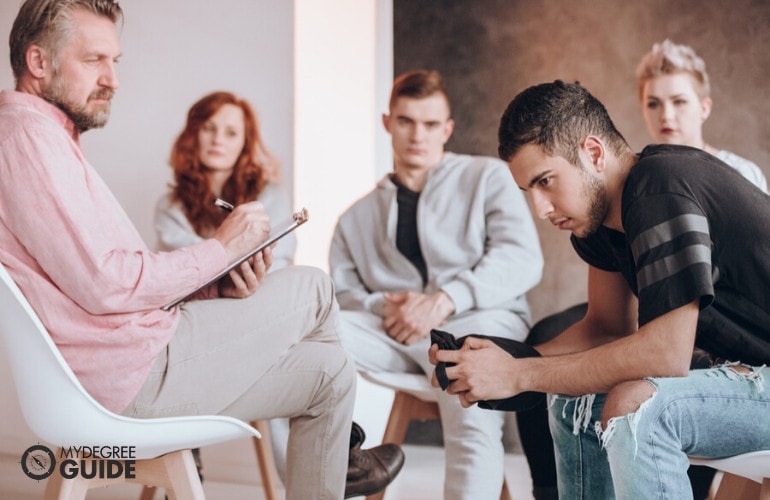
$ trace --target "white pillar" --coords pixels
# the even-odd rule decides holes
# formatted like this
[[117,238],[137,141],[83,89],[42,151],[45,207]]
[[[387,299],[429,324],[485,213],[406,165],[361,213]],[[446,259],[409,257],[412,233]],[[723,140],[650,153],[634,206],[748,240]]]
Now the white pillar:
[[308,207],[311,221],[297,231],[298,249],[296,262],[328,269],[328,250],[336,219],[351,203],[372,188],[384,165],[389,163],[390,146],[382,137],[381,117],[392,80],[392,5],[390,0],[295,0],[294,202],[297,207]]
[[[312,265],[328,270],[328,251],[335,224],[340,214],[357,199],[373,188],[376,181],[393,167],[389,137],[381,126],[381,114],[386,111],[393,77],[393,59],[392,0],[295,0],[294,99],[294,202],[296,206],[309,208],[310,221],[297,231],[298,245],[296,263]],[[392,391],[375,386],[359,378],[354,418],[367,432],[367,447],[381,441],[393,397]]]

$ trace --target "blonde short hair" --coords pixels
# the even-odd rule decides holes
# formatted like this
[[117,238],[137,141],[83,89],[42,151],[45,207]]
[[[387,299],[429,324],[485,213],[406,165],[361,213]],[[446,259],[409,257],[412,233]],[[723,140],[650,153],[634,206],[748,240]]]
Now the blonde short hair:
[[690,46],[678,45],[667,39],[661,43],[655,43],[652,48],[641,60],[636,70],[639,97],[641,100],[644,85],[647,80],[658,76],[679,73],[688,73],[696,80],[696,91],[701,98],[710,97],[710,85],[705,63]]

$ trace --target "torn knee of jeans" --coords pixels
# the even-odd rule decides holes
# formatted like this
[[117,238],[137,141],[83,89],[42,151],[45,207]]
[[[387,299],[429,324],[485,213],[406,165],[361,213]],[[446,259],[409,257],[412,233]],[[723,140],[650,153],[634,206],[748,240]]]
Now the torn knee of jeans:
[[627,423],[634,441],[635,453],[638,446],[636,432],[639,419],[653,399],[657,393],[657,388],[651,380],[645,380],[626,382],[613,389],[607,397],[601,421],[595,422],[595,430],[603,448],[607,446],[618,426]]
[[622,383],[615,387],[608,395],[604,407],[601,421],[603,427],[606,427],[611,419],[626,416],[634,412],[638,411],[645,402],[652,398],[656,391],[656,387],[651,381],[645,380],[635,380]]

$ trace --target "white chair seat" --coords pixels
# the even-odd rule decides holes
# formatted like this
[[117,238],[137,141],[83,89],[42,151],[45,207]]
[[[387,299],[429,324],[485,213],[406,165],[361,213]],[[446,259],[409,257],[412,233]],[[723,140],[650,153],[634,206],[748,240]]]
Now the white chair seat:
[[770,478],[770,450],[748,453],[720,459],[711,459],[696,457],[689,457],[690,463],[694,465],[704,465],[721,471],[748,478],[755,482],[762,484],[765,479]]
[[359,373],[362,377],[370,382],[398,391],[405,392],[418,398],[424,401],[433,402],[437,401],[436,393],[436,389],[432,387],[429,381],[424,374],[384,372],[378,372],[360,371]]

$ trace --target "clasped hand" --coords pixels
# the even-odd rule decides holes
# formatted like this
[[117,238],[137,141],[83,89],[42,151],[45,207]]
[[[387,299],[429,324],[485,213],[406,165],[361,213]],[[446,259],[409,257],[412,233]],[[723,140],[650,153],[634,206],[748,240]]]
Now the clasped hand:
[[454,305],[452,301],[442,290],[429,295],[417,292],[405,291],[403,292],[389,292],[384,294],[385,302],[383,310],[383,327],[390,337],[402,344],[409,345],[428,335],[431,329],[442,325],[446,319],[454,310]]
[[[458,395],[461,405],[466,408],[482,400],[506,399],[523,391],[517,389],[518,381],[517,374],[521,373],[521,369],[515,365],[520,362],[490,340],[473,337],[467,337],[459,350],[440,350],[436,344],[430,345],[429,358],[431,364],[436,365],[440,362],[455,364],[446,368],[447,378],[452,381],[445,391],[450,394]],[[431,382],[434,387],[440,387],[434,370]]]

